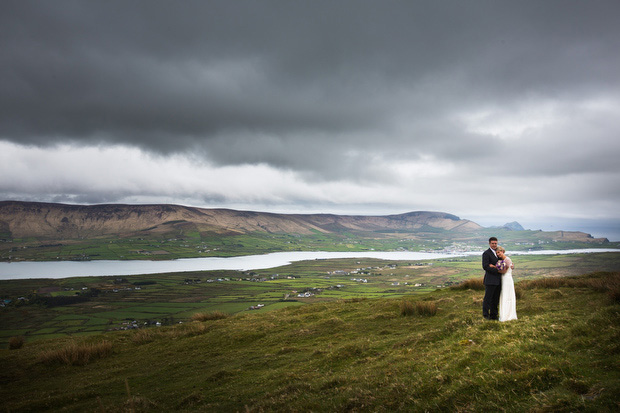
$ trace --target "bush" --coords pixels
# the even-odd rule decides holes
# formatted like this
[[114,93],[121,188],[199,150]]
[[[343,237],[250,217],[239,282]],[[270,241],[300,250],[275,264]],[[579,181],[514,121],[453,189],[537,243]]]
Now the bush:
[[84,365],[95,359],[105,357],[112,353],[112,343],[108,341],[104,340],[98,343],[82,343],[80,344],[73,342],[63,348],[54,350],[47,350],[40,354],[39,361],[45,364],[53,364],[57,363],[71,365]]
[[25,341],[24,337],[20,336],[14,336],[16,337],[11,337],[9,340],[9,349],[12,350],[19,349],[24,346]]
[[229,316],[229,314],[219,311],[213,311],[215,312],[205,313],[196,313],[192,315],[191,319],[194,321],[199,321],[203,322],[205,321],[222,319],[230,317]]

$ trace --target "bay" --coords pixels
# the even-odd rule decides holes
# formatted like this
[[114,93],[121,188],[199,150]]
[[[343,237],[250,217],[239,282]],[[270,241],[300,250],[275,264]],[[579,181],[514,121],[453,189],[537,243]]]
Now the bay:
[[[83,277],[92,276],[119,276],[162,273],[219,270],[236,270],[241,271],[256,270],[279,267],[298,261],[322,259],[355,258],[372,258],[399,261],[409,261],[440,259],[483,254],[481,250],[463,252],[447,253],[396,251],[331,252],[317,251],[305,251],[281,252],[268,254],[232,257],[215,257],[193,258],[162,261],[128,260],[123,261],[105,260],[82,261],[6,262],[0,262],[0,280]],[[576,249],[572,250],[523,251],[508,252],[508,255],[532,254],[541,255],[605,252],[620,252],[620,249]]]

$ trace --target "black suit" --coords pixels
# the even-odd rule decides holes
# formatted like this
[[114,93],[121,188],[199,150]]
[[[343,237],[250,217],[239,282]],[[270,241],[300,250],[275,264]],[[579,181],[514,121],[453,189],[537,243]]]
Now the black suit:
[[492,264],[494,265],[499,261],[493,250],[489,248],[482,254],[482,266],[485,271],[484,280],[483,282],[485,286],[485,295],[483,301],[483,314],[484,318],[498,320],[498,309],[501,290],[501,275],[496,268],[489,266]]

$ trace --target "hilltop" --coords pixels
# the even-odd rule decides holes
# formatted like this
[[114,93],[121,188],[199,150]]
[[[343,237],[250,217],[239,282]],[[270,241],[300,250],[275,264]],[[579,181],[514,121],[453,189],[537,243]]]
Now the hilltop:
[[620,367],[618,360],[620,337],[619,299],[620,274],[599,272],[580,276],[528,281],[517,283],[519,320],[503,323],[483,321],[479,313],[483,294],[479,280],[471,280],[454,288],[395,299],[353,299],[232,316],[219,313],[197,314],[195,321],[172,327],[153,328],[65,339],[44,340],[0,350],[0,396],[7,411],[296,411],[300,412],[375,411],[617,411],[620,406]]

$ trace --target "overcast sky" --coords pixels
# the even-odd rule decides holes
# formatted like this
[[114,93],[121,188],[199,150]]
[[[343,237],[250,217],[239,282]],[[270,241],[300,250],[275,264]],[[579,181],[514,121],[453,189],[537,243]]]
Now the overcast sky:
[[528,229],[569,229],[601,228],[594,235],[620,239],[620,1],[536,1],[315,1],[4,1],[0,2],[0,199],[78,203],[167,203],[276,212],[384,215],[423,210],[448,212],[484,225],[499,225],[516,220]]

